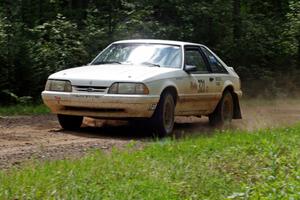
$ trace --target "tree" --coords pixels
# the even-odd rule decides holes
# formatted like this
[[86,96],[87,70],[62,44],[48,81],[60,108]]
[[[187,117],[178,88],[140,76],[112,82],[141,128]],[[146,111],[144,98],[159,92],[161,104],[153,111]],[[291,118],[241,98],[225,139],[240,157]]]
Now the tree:
[[259,95],[256,88],[264,84],[265,96],[287,94],[293,94],[284,88],[291,88],[295,92],[300,86],[299,71],[300,61],[299,27],[300,19],[299,12],[300,8],[299,1],[293,0],[267,0],[263,2],[259,0],[246,1],[242,0],[225,1],[221,0],[150,0],[26,0],[0,0],[0,91],[5,89],[20,96],[29,95],[38,97],[49,74],[58,70],[87,63],[112,41],[124,39],[145,38],[180,40],[205,44],[211,48],[231,66],[234,66],[241,76],[243,83],[243,89],[246,95],[253,96]]
[[78,39],[80,36],[79,31],[76,24],[72,23],[60,14],[58,14],[56,19],[48,23],[44,23],[31,29],[30,31],[35,39],[30,41],[29,42],[30,53],[30,57],[34,66],[33,70],[34,74],[34,78],[36,87],[34,93],[42,90],[49,74],[56,72],[56,71],[80,65],[87,62],[87,53],[82,43]]

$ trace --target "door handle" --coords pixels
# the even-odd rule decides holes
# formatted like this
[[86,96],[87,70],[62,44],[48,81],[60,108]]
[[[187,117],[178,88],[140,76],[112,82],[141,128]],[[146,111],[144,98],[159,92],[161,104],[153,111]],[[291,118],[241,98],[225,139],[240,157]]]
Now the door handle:
[[215,78],[211,77],[210,76],[209,81],[213,81],[214,79]]

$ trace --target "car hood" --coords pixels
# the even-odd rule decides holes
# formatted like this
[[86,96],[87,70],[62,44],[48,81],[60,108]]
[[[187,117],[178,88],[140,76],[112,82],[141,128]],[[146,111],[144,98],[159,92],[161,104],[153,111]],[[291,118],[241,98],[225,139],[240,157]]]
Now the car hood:
[[180,70],[180,69],[175,68],[153,67],[141,65],[132,65],[110,64],[106,64],[104,65],[92,65],[74,68],[67,69],[56,73],[51,75],[48,79],[58,79],[67,80],[71,81],[72,85],[86,85],[93,86],[91,85],[100,86],[110,86],[114,82],[144,82],[148,80],[153,80],[153,77],[167,73]]

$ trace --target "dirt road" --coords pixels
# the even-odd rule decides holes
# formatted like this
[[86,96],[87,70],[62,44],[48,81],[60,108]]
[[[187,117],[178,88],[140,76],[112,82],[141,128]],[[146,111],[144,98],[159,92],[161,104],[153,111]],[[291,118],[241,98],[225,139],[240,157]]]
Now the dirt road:
[[[59,125],[54,115],[43,115],[39,116],[0,117],[0,168],[10,168],[11,166],[18,165],[29,159],[35,158],[41,160],[70,158],[76,158],[81,156],[91,149],[101,149],[108,152],[114,147],[119,148],[126,146],[129,142],[134,141],[137,146],[143,146],[146,142],[151,140],[151,136],[143,134],[139,131],[127,125],[127,122],[106,121],[102,121],[86,118],[83,126],[80,131],[74,132],[62,130]],[[241,129],[252,130],[269,127],[275,127],[288,125],[300,122],[300,100],[291,100],[287,101],[280,100],[276,101],[244,101],[241,106],[243,113],[243,120],[234,120],[231,129]],[[214,131],[208,124],[208,119],[205,117],[201,118],[189,117],[176,118],[175,134],[180,137],[185,135],[210,133]]]

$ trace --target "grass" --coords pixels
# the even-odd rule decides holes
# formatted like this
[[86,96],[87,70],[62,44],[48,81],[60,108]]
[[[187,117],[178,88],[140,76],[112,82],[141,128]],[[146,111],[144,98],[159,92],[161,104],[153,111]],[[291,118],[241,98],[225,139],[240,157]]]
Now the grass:
[[168,139],[151,142],[142,150],[135,150],[134,142],[130,143],[125,151],[113,150],[112,154],[105,154],[99,151],[93,152],[80,160],[71,160],[51,161],[44,163],[36,161],[21,168],[0,172],[0,199],[123,199],[164,199],[168,200],[177,199],[299,199],[300,195],[300,124],[292,128],[270,129],[255,132],[229,131],[217,132],[210,136],[182,139],[178,141]]
[[6,116],[23,115],[30,115],[45,114],[50,112],[50,111],[45,105],[41,104],[37,105],[20,105],[4,106],[0,107],[0,116]]

